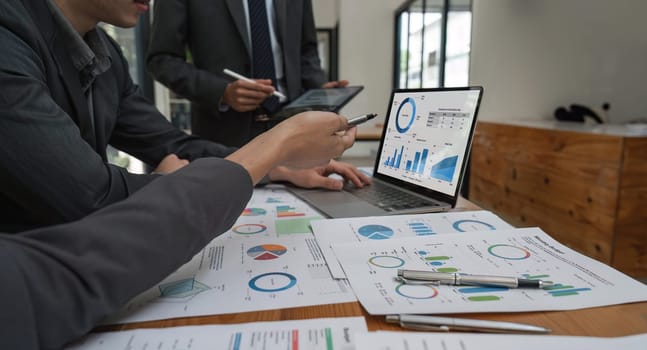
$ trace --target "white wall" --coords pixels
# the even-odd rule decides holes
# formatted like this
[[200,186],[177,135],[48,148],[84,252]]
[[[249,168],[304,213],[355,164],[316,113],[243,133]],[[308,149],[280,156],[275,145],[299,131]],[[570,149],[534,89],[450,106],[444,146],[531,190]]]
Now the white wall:
[[[371,132],[376,130],[374,124],[383,122],[392,86],[393,59],[394,12],[405,0],[312,0],[315,19],[317,27],[332,27],[339,24],[339,78],[349,80],[352,85],[362,85],[366,88],[346,106],[342,109],[341,114],[348,117],[368,113],[378,113],[379,117],[369,123],[359,126],[360,131]],[[377,148],[377,142],[358,142],[344,155],[357,156],[367,156],[375,153]]]
[[[485,92],[480,118],[487,120],[520,119],[551,119],[555,107],[577,103],[599,108],[603,102],[611,102],[610,122],[621,122],[647,117],[647,91],[644,87],[647,76],[647,9],[647,0],[474,0],[470,84],[483,84]],[[384,115],[392,83],[394,10],[402,4],[404,0],[313,0],[316,24],[320,27],[333,27],[339,22],[339,76],[356,84],[365,85],[365,90],[343,110],[342,114],[350,116],[368,112],[375,112]]]
[[344,108],[343,114],[350,116],[372,112],[380,115],[378,122],[382,122],[385,114],[392,87],[393,63],[394,21],[394,11],[405,1],[401,0],[340,0],[340,21],[339,25],[340,37],[339,48],[340,52],[339,71],[339,77],[350,80],[351,84],[365,85],[365,90]]
[[315,23],[317,28],[334,28],[338,22],[339,12],[338,10],[339,6],[339,0],[312,0],[313,9],[313,13],[315,18]]
[[[339,22],[339,78],[348,80],[355,85],[364,85],[365,89],[340,112],[349,117],[356,115],[372,112],[381,115],[375,122],[382,123],[385,113],[392,86],[393,59],[394,12],[405,0],[313,0],[313,6],[316,25],[320,27],[334,27],[335,23]],[[369,129],[371,125],[362,125],[361,128]]]
[[611,102],[610,121],[616,123],[647,117],[647,99],[645,85],[647,78],[647,0],[474,0],[470,83],[484,85],[485,91],[480,118],[490,120],[521,119],[550,119],[556,106],[579,103],[599,108],[603,102]]

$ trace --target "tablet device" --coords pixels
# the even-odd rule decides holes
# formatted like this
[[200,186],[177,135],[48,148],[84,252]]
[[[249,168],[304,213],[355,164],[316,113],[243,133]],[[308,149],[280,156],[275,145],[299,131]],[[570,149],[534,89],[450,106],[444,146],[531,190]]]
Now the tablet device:
[[301,112],[314,110],[321,111],[326,111],[337,112],[363,89],[363,86],[348,86],[337,88],[322,88],[312,89],[307,91],[275,114],[274,113],[273,118],[281,119],[290,117]]

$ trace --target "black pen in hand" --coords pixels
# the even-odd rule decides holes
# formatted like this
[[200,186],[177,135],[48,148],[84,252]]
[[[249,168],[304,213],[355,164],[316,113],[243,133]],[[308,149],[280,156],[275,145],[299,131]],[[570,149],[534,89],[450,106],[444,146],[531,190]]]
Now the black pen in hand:
[[370,120],[375,118],[378,114],[374,114],[370,113],[372,114],[367,114],[359,116],[349,119],[347,123],[348,123],[349,128],[355,126],[356,126]]
[[367,114],[363,115],[348,119],[347,124],[348,125],[346,129],[346,130],[336,132],[337,135],[344,135],[346,131],[352,128],[369,120],[373,119],[378,115],[376,114]]

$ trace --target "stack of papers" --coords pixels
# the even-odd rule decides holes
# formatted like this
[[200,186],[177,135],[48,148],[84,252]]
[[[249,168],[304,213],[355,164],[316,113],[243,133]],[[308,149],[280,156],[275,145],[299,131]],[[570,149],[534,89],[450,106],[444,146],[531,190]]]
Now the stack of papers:
[[363,317],[348,317],[292,321],[260,322],[240,324],[179,327],[156,329],[140,329],[127,331],[99,333],[92,334],[67,348],[69,350],[179,350],[183,349],[200,350],[226,349],[231,350],[312,350],[354,349],[354,335],[367,332],[367,327]]
[[[340,243],[331,246],[359,300],[367,311],[372,314],[499,312],[568,310],[642,301],[647,301],[647,286],[606,265],[580,254],[561,244],[537,228],[468,232],[462,234],[407,238],[396,240],[375,240],[368,242]],[[538,279],[552,281],[554,285],[543,289],[531,288],[509,288],[481,286],[413,285],[404,283],[395,279],[398,269],[441,271],[470,274],[511,276],[527,279]]]
[[598,350],[620,349],[627,350],[643,350],[647,341],[647,334],[613,338],[554,336],[510,335],[475,334],[459,334],[396,332],[370,332],[356,335],[356,350],[425,350],[432,349],[455,350],[516,350],[520,349],[529,350],[571,350],[575,349]]
[[[537,228],[515,229],[489,211],[460,212],[325,220],[313,209],[282,188],[256,189],[252,199],[232,229],[214,240],[190,261],[157,285],[135,298],[106,323],[120,323],[347,302],[358,299],[370,314],[445,313],[566,310],[642,301],[647,301],[647,287],[608,266],[586,257],[559,243]],[[400,332],[368,332],[364,317],[303,320],[148,329],[91,334],[67,349],[72,350],[216,349],[244,350],[267,349],[419,350],[434,348],[463,350],[476,349],[607,349],[611,348],[642,349],[647,341],[647,334],[618,338],[464,334],[443,334]],[[545,289],[476,286],[420,285],[406,284],[396,279],[398,269],[433,271],[447,273],[509,276],[555,282]]]

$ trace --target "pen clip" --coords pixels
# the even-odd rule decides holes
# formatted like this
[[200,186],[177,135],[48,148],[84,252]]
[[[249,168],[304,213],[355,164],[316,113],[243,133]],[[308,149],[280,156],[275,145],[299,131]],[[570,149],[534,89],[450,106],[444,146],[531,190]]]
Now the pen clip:
[[434,331],[449,332],[450,330],[449,326],[443,325],[433,325],[417,323],[405,322],[400,322],[400,326],[403,328],[412,330],[423,331]]
[[410,279],[400,276],[398,276],[394,278],[398,281],[408,285],[429,285],[438,286],[440,285],[440,281],[434,280],[418,280]]

